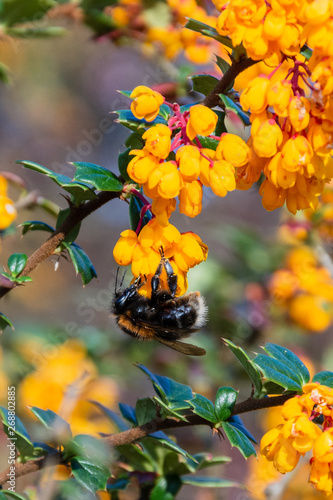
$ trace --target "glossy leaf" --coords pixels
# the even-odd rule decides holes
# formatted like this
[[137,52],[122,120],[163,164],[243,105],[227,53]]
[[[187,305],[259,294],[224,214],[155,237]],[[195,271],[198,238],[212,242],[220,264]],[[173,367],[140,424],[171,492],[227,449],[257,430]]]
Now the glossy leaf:
[[159,407],[160,407],[161,415],[165,418],[169,417],[181,420],[187,422],[187,421],[186,417],[181,414],[178,410],[172,408],[168,403],[164,401],[160,398],[156,396],[155,395],[153,399],[157,402]]
[[303,385],[309,382],[310,378],[309,372],[305,365],[293,352],[288,349],[275,344],[270,343],[266,343],[263,348],[266,353],[271,357],[282,362],[295,372],[295,375],[297,375],[299,383]]
[[142,138],[142,136],[145,130],[142,130],[138,132],[132,132],[127,138],[125,142],[125,146],[131,149],[142,149],[145,143],[145,142]]
[[13,331],[14,329],[13,325],[10,319],[2,313],[0,313],[0,331],[3,331],[8,325]]
[[[179,478],[173,478],[173,483],[171,483],[171,478],[161,477],[157,479],[157,480],[149,496],[149,500],[172,500],[175,498],[175,494],[180,490],[182,484]],[[173,486],[171,489],[171,485]]]
[[41,231],[45,231],[51,233],[52,233],[56,230],[52,226],[41,221],[27,221],[19,225],[19,227],[22,227],[22,236],[29,232],[30,231],[36,231],[40,230]]
[[248,114],[242,110],[242,108],[231,99],[231,98],[224,94],[219,94],[220,97],[224,105],[226,110],[234,112],[243,122],[246,126],[250,125],[250,119]]
[[261,394],[262,384],[260,372],[256,368],[256,367],[252,365],[251,360],[245,351],[241,348],[235,345],[234,343],[227,339],[223,339],[224,342],[229,348],[241,364],[249,377],[253,385],[255,390],[254,397],[258,397]]
[[259,354],[252,362],[263,374],[266,379],[284,387],[287,390],[291,391],[295,391],[302,392],[302,387],[299,382],[299,379],[296,372],[280,361],[269,357],[265,355]]
[[210,400],[203,396],[199,394],[195,394],[194,398],[189,401],[190,406],[191,405],[193,413],[194,413],[208,421],[214,423],[218,423],[218,418],[216,414],[214,404]]
[[12,274],[15,278],[22,272],[27,262],[27,255],[22,253],[15,253],[10,256],[7,263],[10,270]]
[[71,458],[70,462],[72,473],[75,478],[80,484],[93,493],[95,493],[99,490],[106,490],[107,479],[111,476],[109,469],[105,467],[96,464],[85,458],[76,457],[72,459]]
[[226,47],[233,48],[230,38],[222,36],[218,33],[216,29],[206,24],[199,21],[193,19],[189,19],[185,26],[185,28],[189,29],[196,32],[200,33],[203,35],[216,40],[226,46]]
[[97,165],[91,163],[85,162],[73,162],[72,164],[76,167],[76,172],[73,180],[74,180],[90,184],[97,190],[102,191],[121,192],[123,188],[122,184],[114,173],[107,169]]
[[127,172],[127,167],[129,163],[134,157],[134,155],[129,154],[132,150],[131,148],[127,148],[124,152],[120,153],[118,157],[118,168],[120,173],[122,177],[125,181],[131,181],[131,180]]
[[119,403],[118,405],[121,413],[123,417],[133,425],[135,426],[138,425],[137,422],[135,412],[135,408],[127,404]]
[[116,447],[117,451],[125,458],[127,463],[136,470],[144,472],[149,471],[155,470],[157,464],[152,460],[150,456],[145,453],[140,446],[133,444],[126,444],[128,445],[123,445]]
[[82,279],[83,285],[87,285],[92,279],[97,277],[96,271],[91,261],[87,255],[81,247],[75,243],[70,244],[63,242],[62,244],[67,250],[75,268],[76,274],[80,274]]
[[219,81],[218,79],[210,75],[206,75],[205,74],[201,75],[194,75],[189,78],[192,80],[193,89],[192,90],[196,92],[198,92],[206,96],[210,93],[212,92],[216,85]]
[[[70,244],[75,241],[79,233],[81,225],[81,221],[68,233],[63,241]],[[61,210],[60,211],[57,218],[56,225],[56,229],[59,229],[61,226],[65,221],[71,212],[71,210],[68,206],[68,208]]]
[[144,120],[137,119],[130,110],[119,110],[114,112],[118,114],[118,120],[114,120],[127,128],[142,135],[146,131],[146,127],[150,127],[159,124],[166,124],[166,120],[160,116],[158,116],[151,122],[147,122]]
[[[140,221],[140,217],[141,211],[144,205],[144,204],[140,199],[133,195],[130,200],[129,209],[130,224],[131,228],[135,231],[137,228]],[[152,212],[149,210],[147,210],[143,218],[141,229],[152,219]]]
[[13,442],[23,458],[27,456],[32,456],[34,447],[29,435],[23,424],[19,418],[15,415],[11,415],[6,408],[0,406],[0,412],[2,423],[3,423],[4,431],[9,438],[13,440]]
[[199,135],[198,134],[198,139],[201,145],[205,148],[211,149],[215,151],[216,150],[219,143],[219,141],[215,139],[210,137],[206,137]]
[[214,488],[236,487],[240,487],[239,483],[229,480],[221,478],[208,477],[188,476],[182,476],[181,480],[182,480],[183,484],[199,487]]
[[91,187],[86,184],[79,182],[73,181],[70,177],[60,174],[55,173],[51,170],[36,163],[27,161],[18,161],[15,163],[21,164],[25,167],[38,172],[49,177],[66,191],[72,195],[73,201],[77,204],[81,203],[84,201],[96,198],[96,194],[94,192]]
[[228,456],[214,456],[210,453],[198,453],[200,454],[195,454],[194,457],[198,462],[198,464],[196,468],[197,471],[206,469],[207,468],[217,465],[218,465],[229,463],[233,460]]
[[256,456],[256,452],[254,446],[245,434],[240,430],[228,422],[222,422],[222,427],[224,431],[232,446],[237,447],[244,457],[248,458],[252,455]]
[[[220,69],[221,70],[223,75],[230,69],[230,63],[226,61],[226,60],[221,57],[217,55],[215,55],[216,59],[216,61],[215,61],[217,65]],[[233,86],[232,84],[231,87]]]
[[29,409],[45,427],[58,435],[66,436],[68,440],[72,434],[71,429],[69,423],[67,422],[61,417],[51,410],[44,410],[40,408],[34,406]]
[[167,105],[163,103],[160,107],[159,114],[164,120],[168,121],[170,117],[171,113],[170,107]]
[[228,423],[229,423],[234,427],[235,427],[248,437],[253,443],[257,444],[257,441],[244,425],[244,424],[239,415],[233,415],[228,419]]
[[220,387],[217,392],[215,402],[215,411],[218,418],[220,422],[227,419],[231,416],[238,394],[233,388],[229,387]]
[[140,426],[152,421],[156,416],[157,414],[156,410],[156,406],[153,400],[149,398],[146,398],[142,399],[138,399],[136,403],[135,412],[137,422],[139,426]]
[[100,409],[107,418],[116,426],[118,431],[121,432],[125,431],[129,429],[129,427],[123,420],[123,419],[114,412],[100,403],[96,401],[89,401],[93,404]]
[[[194,456],[190,455],[187,451],[181,448],[177,443],[167,436],[164,432],[160,431],[158,431],[149,435],[149,439],[150,438],[158,440],[161,445],[166,448],[176,453],[189,459],[191,463],[196,464],[196,460]],[[146,442],[146,437],[145,440]]]
[[318,373],[313,377],[312,382],[317,382],[320,384],[333,388],[333,372],[327,371],[323,371]]

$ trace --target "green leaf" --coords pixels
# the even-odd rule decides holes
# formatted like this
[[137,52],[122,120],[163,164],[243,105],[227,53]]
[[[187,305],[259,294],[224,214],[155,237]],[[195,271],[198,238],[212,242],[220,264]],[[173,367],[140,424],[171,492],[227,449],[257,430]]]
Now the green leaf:
[[142,133],[132,132],[127,138],[125,142],[126,147],[127,147],[131,149],[142,149],[145,143],[143,139],[142,138],[142,134],[145,132],[142,129]]
[[[140,199],[133,195],[130,200],[129,209],[130,224],[131,228],[135,231],[137,228],[140,220],[140,216],[142,208],[143,208],[144,204]],[[149,210],[147,210],[143,218],[141,229],[152,219],[152,212]]]
[[155,483],[154,487],[151,492],[149,496],[149,500],[173,500],[175,497],[175,495],[181,487],[181,482],[179,478],[178,477],[178,482],[177,486],[174,491],[170,491],[168,481],[166,477],[159,477]]
[[1,419],[3,423],[4,431],[9,438],[18,450],[23,460],[27,456],[32,456],[34,448],[33,444],[23,424],[19,418],[14,414],[9,413],[12,412],[16,412],[13,410],[8,410],[4,407],[0,407]]
[[269,356],[275,359],[280,361],[289,367],[294,372],[297,377],[300,384],[304,385],[310,381],[310,375],[308,370],[304,364],[293,352],[288,349],[275,344],[270,343],[266,343],[263,349]]
[[144,438],[144,442],[148,439],[157,439],[162,446],[176,453],[189,459],[191,464],[192,463],[196,464],[196,458],[188,453],[187,451],[183,449],[178,445],[162,431],[158,431],[149,435],[149,438]]
[[232,42],[229,37],[222,36],[218,33],[216,29],[206,24],[199,21],[193,19],[189,19],[185,26],[185,28],[189,29],[196,32],[200,33],[203,35],[214,39],[226,46],[226,47],[233,48]]
[[23,277],[19,277],[15,278],[15,282],[20,284],[21,283],[31,282],[33,281],[31,277],[27,276],[21,276]]
[[300,54],[306,58],[306,60],[309,60],[311,58],[313,51],[311,48],[309,48],[305,43],[301,49]]
[[0,491],[0,500],[16,499],[17,500],[27,500],[27,497],[19,494],[18,493],[7,490],[4,490]]
[[3,331],[7,326],[11,327],[12,330],[14,330],[14,328],[12,322],[8,319],[10,318],[6,317],[3,313],[0,313],[0,331]]
[[266,379],[284,387],[286,390],[293,391],[302,392],[302,387],[299,382],[299,378],[295,372],[289,368],[289,366],[275,359],[270,358],[265,355],[259,354],[252,362],[263,374]]
[[235,403],[237,399],[238,395],[237,391],[230,387],[220,387],[217,392],[215,402],[215,411],[218,418],[220,422],[225,420],[229,418],[232,414]]
[[190,407],[188,400],[192,400],[193,396],[192,390],[190,386],[182,384],[171,379],[170,378],[153,374],[143,365],[137,365],[143,372],[147,374],[153,385],[156,392],[169,407],[175,410],[180,409],[185,409]]
[[199,487],[213,488],[236,487],[242,486],[238,483],[230,480],[219,478],[209,477],[187,476],[182,476],[181,479],[183,484]]
[[219,143],[219,141],[215,139],[210,137],[206,137],[198,135],[198,139],[201,145],[205,148],[211,149],[215,151],[216,150]]
[[96,189],[100,191],[104,191],[121,192],[123,188],[122,184],[119,180],[114,173],[102,167],[91,163],[83,162],[73,162],[72,165],[74,165],[76,169],[74,180],[91,184]]
[[61,417],[51,410],[44,410],[40,408],[34,406],[30,408],[31,412],[35,415],[40,422],[49,430],[53,432],[57,435],[65,436],[68,440],[72,434],[70,426],[68,422],[67,422]]
[[195,394],[194,398],[189,401],[190,406],[191,405],[193,413],[194,413],[203,418],[213,423],[218,423],[218,418],[215,412],[214,404],[210,400],[199,394]]
[[43,222],[39,221],[27,221],[19,225],[19,227],[22,227],[22,236],[24,236],[27,232],[31,231],[35,231],[39,230],[44,231],[51,233],[52,233],[56,230],[51,226]]
[[76,457],[72,459],[71,458],[70,462],[72,473],[76,480],[84,487],[90,491],[95,494],[97,491],[106,489],[107,479],[111,476],[108,468],[93,463],[87,459],[78,457]]
[[168,121],[170,117],[171,113],[170,107],[167,105],[163,103],[160,107],[159,114],[164,120]]
[[0,81],[6,84],[10,83],[11,80],[10,75],[10,71],[8,67],[9,66],[7,66],[1,62],[0,63]]
[[[81,221],[68,233],[63,241],[69,244],[73,243],[77,237],[79,233],[81,225]],[[59,229],[71,212],[71,210],[68,206],[68,208],[61,210],[60,209],[56,223],[56,229]]]
[[226,110],[234,112],[239,118],[243,121],[244,125],[249,126],[251,122],[250,121],[249,114],[243,111],[241,107],[232,100],[231,98],[224,94],[219,94],[220,97],[224,105]]
[[256,398],[261,394],[262,384],[260,372],[252,365],[251,360],[245,351],[241,348],[235,345],[234,343],[227,339],[223,339],[223,341],[229,348],[241,364],[249,377],[255,389],[254,396]]
[[133,425],[135,426],[139,425],[137,423],[135,412],[135,409],[131,406],[127,404],[120,403],[118,404],[119,408],[119,409],[123,417]]
[[282,386],[273,382],[269,381],[263,384],[261,394],[264,395],[282,394],[285,392],[285,388]]
[[109,482],[107,485],[107,491],[110,491],[125,490],[130,482],[130,478],[128,477],[126,478],[119,478],[115,480],[110,484]]
[[4,31],[7,35],[18,38],[30,39],[35,38],[33,39],[40,38],[51,38],[63,36],[69,32],[65,28],[52,26],[46,27],[40,27],[34,26],[24,27],[18,26],[20,27],[10,27],[5,29]]
[[76,274],[80,274],[82,279],[83,285],[87,285],[92,279],[97,277],[96,271],[91,261],[87,255],[81,247],[75,243],[68,244],[65,242],[61,243],[67,250],[75,268]]
[[153,399],[159,404],[157,405],[161,407],[161,415],[165,418],[169,417],[181,420],[187,422],[187,419],[178,411],[172,408],[168,404],[158,397],[156,396],[155,395]]
[[214,111],[218,116],[218,120],[215,131],[215,135],[219,137],[223,134],[221,133],[226,133],[227,131],[225,124],[225,118],[226,114],[225,111],[214,110],[216,111]]
[[109,462],[110,455],[110,451],[105,442],[102,441],[102,440],[90,435],[81,434],[75,436],[69,446],[74,445],[76,452],[76,458],[84,458],[89,459],[97,465],[103,467],[103,464]]
[[[226,60],[219,56],[215,54],[216,60],[215,62],[222,72],[223,76],[230,68],[230,65]],[[233,87],[233,84],[230,86]]]
[[150,127],[159,124],[167,124],[166,120],[160,116],[158,116],[152,121],[148,123],[143,119],[141,120],[136,118],[131,111],[127,109],[128,110],[119,110],[114,112],[118,114],[118,120],[114,120],[127,128],[141,135],[146,131],[146,127]]
[[106,407],[100,403],[95,401],[89,401],[93,404],[100,409],[103,413],[117,428],[120,433],[129,429],[128,425],[123,421],[121,417],[120,417],[113,411]]
[[27,255],[22,253],[15,253],[10,256],[7,263],[10,270],[12,274],[15,278],[22,272],[27,262]]
[[333,372],[327,371],[323,371],[318,373],[313,377],[312,382],[317,382],[322,385],[324,385],[328,387],[333,388]]
[[135,412],[137,421],[139,426],[143,425],[151,421],[155,418],[157,414],[156,410],[156,406],[153,400],[149,398],[146,398],[142,399],[138,399],[136,403]]
[[139,446],[132,444],[122,445],[117,447],[117,451],[126,459],[126,463],[132,467],[136,470],[141,471],[151,471],[156,469],[157,464],[151,459],[149,455],[145,454]]
[[196,92],[198,92],[206,96],[210,93],[212,92],[216,85],[219,81],[218,79],[210,75],[206,75],[205,74],[201,75],[194,75],[189,78],[192,80],[193,87],[192,90]]
[[226,456],[213,456],[212,454],[203,452],[205,453],[194,454],[194,458],[197,460],[198,464],[196,468],[197,471],[206,469],[213,466],[218,465],[229,463],[233,460],[230,457]]
[[79,204],[84,201],[97,198],[97,196],[91,188],[86,184],[79,182],[74,182],[70,177],[60,174],[58,174],[36,163],[27,161],[18,161],[15,163],[21,164],[25,167],[38,172],[49,177],[66,191],[72,195],[74,203]]
[[256,452],[254,447],[250,440],[238,429],[228,422],[222,422],[222,427],[224,431],[232,446],[237,447],[244,457],[248,458],[252,455],[256,456]]
[[121,175],[125,181],[131,181],[131,179],[128,174],[127,171],[127,167],[129,163],[134,157],[135,156],[130,154],[132,150],[133,149],[129,148],[124,151],[125,152],[119,154],[118,159],[118,168]]
[[2,0],[0,7],[0,22],[6,26],[10,26],[17,23],[25,23],[29,21],[36,21],[42,18],[49,9],[55,6],[54,0],[30,0],[27,2],[23,2],[20,0]]

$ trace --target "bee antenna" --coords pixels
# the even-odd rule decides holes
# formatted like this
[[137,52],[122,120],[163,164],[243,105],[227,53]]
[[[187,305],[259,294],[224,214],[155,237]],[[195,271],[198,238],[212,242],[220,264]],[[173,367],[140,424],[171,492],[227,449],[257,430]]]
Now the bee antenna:
[[114,291],[115,295],[117,293],[117,289],[118,279],[120,267],[118,265],[116,273],[115,285],[115,289]]
[[122,277],[120,285],[120,288],[122,288],[125,277],[127,272],[127,268],[126,268]]

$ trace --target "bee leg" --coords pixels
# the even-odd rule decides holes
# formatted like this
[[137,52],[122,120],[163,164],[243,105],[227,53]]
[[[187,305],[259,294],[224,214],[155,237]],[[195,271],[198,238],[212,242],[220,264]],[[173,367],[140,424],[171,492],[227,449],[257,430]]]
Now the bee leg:
[[177,286],[177,280],[178,282],[177,276],[174,272],[174,271],[168,259],[165,259],[164,256],[162,260],[167,276],[169,289],[172,296],[173,297],[174,297],[176,292]]
[[151,280],[151,299],[152,303],[156,303],[156,295],[159,288],[160,280],[160,276],[162,272],[164,263],[163,261],[163,257],[157,268],[155,273]]

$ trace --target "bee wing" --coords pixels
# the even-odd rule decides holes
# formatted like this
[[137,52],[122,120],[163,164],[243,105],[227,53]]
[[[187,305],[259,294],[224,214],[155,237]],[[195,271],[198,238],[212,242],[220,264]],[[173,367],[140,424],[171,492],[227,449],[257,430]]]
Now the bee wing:
[[206,353],[205,349],[199,347],[192,344],[185,343],[175,340],[177,341],[169,341],[162,338],[157,337],[156,340],[161,343],[181,353],[186,355],[201,356],[206,354]]

